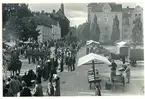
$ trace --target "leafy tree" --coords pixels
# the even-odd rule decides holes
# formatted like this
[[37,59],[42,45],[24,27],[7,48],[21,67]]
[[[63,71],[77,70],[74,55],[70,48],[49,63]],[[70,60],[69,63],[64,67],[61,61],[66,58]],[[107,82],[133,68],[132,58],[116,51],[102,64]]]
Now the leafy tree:
[[134,21],[133,23],[134,25],[132,32],[132,41],[135,42],[141,42],[143,39],[143,34],[142,23],[140,19],[140,17],[137,17]]
[[11,16],[15,16],[16,12],[19,7],[19,4],[2,4],[2,10],[3,16],[2,15],[3,27],[4,29],[4,25],[5,26],[7,21],[8,21]]
[[22,18],[22,20],[20,21],[20,25],[21,24],[19,28],[20,32],[19,31],[20,35],[19,33],[19,39],[24,40],[22,41],[26,41],[29,39],[27,38],[32,38],[33,40],[37,40],[38,35],[39,37],[39,32],[40,31],[36,30],[37,26],[35,22],[33,17],[26,17]]
[[117,15],[116,15],[114,19],[113,17],[113,25],[111,38],[112,42],[114,42],[120,39],[120,35],[119,22]]
[[90,39],[89,28],[90,28],[90,24],[86,22],[87,23],[83,23],[83,24],[78,26],[77,30],[77,34],[79,34],[79,40],[83,41],[84,43],[85,41]]
[[19,21],[18,23],[19,19],[17,17],[13,16],[14,17],[9,18],[6,24],[5,25],[5,29],[3,37],[6,39],[7,37],[11,35],[16,38],[17,38],[19,34],[18,35],[19,29],[18,30],[19,26]]
[[[20,5],[14,8],[15,9],[15,13],[14,14],[10,14],[9,18],[8,16],[8,21],[6,22],[5,31],[7,31],[6,35],[7,34],[11,34],[13,37],[20,38],[18,39],[25,41],[29,39],[27,38],[34,38],[32,39],[36,40],[38,35],[39,35],[39,31],[36,30],[37,26],[35,23],[32,12],[28,9],[28,5],[24,4],[18,4]],[[11,6],[9,6],[9,9],[11,9],[12,6],[16,4],[11,4]],[[8,12],[11,13],[12,13],[11,10]]]
[[90,25],[90,31],[91,39],[97,41],[99,41],[100,35],[100,29],[97,22],[97,18],[95,14],[94,19],[93,23]]

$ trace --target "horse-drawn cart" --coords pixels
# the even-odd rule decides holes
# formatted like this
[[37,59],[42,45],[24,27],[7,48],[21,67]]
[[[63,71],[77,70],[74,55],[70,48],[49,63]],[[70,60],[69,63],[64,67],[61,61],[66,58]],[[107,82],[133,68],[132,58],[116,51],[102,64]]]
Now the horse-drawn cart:
[[137,65],[137,61],[143,61],[144,59],[144,49],[142,48],[134,48],[130,49],[130,56],[129,57],[131,66],[136,67]]

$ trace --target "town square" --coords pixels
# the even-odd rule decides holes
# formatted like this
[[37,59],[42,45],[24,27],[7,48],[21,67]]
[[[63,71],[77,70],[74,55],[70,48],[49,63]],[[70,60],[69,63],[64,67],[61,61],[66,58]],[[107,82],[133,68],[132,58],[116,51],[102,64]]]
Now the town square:
[[3,97],[23,97],[27,96],[32,97],[43,96],[47,97],[52,96],[113,96],[144,95],[144,52],[143,29],[143,10],[142,6],[132,3],[124,4],[126,3],[111,3],[100,2],[96,3],[59,3],[53,4],[49,3],[43,4],[9,3],[2,3],[2,19],[3,23],[2,26],[3,43],[2,41],[3,49],[3,67],[2,71],[3,77]]

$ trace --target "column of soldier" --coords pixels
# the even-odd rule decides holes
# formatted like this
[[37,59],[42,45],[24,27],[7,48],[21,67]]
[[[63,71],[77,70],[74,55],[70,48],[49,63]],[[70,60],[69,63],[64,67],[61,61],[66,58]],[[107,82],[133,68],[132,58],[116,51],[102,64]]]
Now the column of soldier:
[[[58,77],[54,79],[54,74],[57,74],[57,69],[61,69],[60,70],[62,73],[64,69],[64,62],[67,66],[68,67],[68,71],[71,70],[71,71],[75,70],[75,61],[76,53],[75,49],[77,48],[77,44],[75,43],[71,44],[71,45],[61,40],[59,41],[53,43],[55,44],[47,43],[42,43],[39,45],[33,44],[33,46],[31,46],[25,47],[26,53],[29,63],[33,62],[34,64],[37,60],[38,64],[36,68],[36,75],[33,70],[29,70],[28,72],[25,72],[25,75],[21,76],[18,74],[15,75],[17,76],[13,76],[7,79],[8,80],[3,80],[3,95],[6,96],[33,96],[31,95],[38,96],[43,96],[43,89],[41,83],[41,81],[43,77],[44,81],[49,80],[50,86],[50,91],[46,91],[48,92],[48,95],[53,96],[55,91],[53,90],[56,89],[52,87],[52,82],[57,82],[59,78],[60,77]],[[52,56],[54,57],[50,57],[51,55],[50,47],[52,46],[55,45],[55,55]],[[34,92],[30,92],[32,91],[30,90],[34,84],[36,85],[34,89],[36,89]],[[31,54],[35,52],[43,52],[41,53],[34,53],[37,55]],[[45,55],[40,55],[43,53]],[[23,51],[24,53],[24,48]]]

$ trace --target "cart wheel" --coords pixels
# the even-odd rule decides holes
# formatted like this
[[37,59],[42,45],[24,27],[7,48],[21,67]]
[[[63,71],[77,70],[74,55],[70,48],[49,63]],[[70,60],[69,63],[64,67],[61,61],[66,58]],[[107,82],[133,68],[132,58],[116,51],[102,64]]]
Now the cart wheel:
[[137,62],[136,61],[134,62],[132,61],[130,62],[131,66],[136,67],[137,66]]

